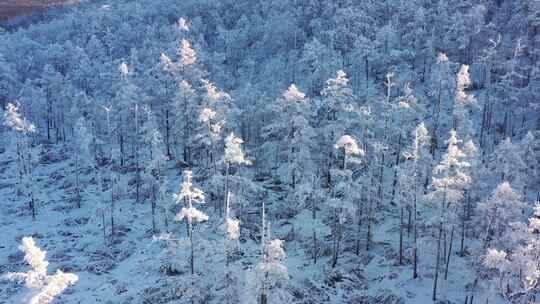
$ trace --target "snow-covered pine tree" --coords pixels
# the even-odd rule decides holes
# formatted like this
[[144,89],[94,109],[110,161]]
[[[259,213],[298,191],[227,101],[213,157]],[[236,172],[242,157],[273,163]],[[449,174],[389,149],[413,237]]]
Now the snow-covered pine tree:
[[33,176],[34,162],[34,154],[32,150],[30,138],[31,135],[36,132],[36,127],[20,115],[18,106],[10,103],[9,102],[4,113],[4,125],[14,131],[17,141],[16,148],[19,184],[20,188],[17,190],[27,196],[29,207],[31,211],[33,220],[36,216],[36,200],[34,190]]
[[33,268],[27,272],[23,272],[7,273],[4,277],[9,280],[24,282],[28,288],[32,290],[32,296],[28,304],[47,304],[51,302],[69,286],[75,284],[78,280],[78,276],[74,274],[64,272],[59,270],[53,275],[47,275],[47,268],[49,264],[45,259],[46,252],[37,247],[32,237],[23,237],[22,243],[18,248],[25,253],[24,258],[26,262]]
[[437,63],[434,82],[437,86],[430,93],[436,100],[435,106],[432,109],[432,114],[433,118],[430,137],[431,139],[431,146],[430,151],[433,157],[435,157],[435,153],[439,146],[438,139],[439,141],[439,132],[441,116],[441,111],[444,116],[444,108],[445,104],[449,98],[452,85],[451,84],[451,66],[452,64],[449,60],[448,56],[444,53],[439,53],[437,57]]
[[478,205],[478,218],[480,222],[481,235],[484,248],[495,247],[507,251],[510,249],[504,244],[512,244],[507,240],[508,234],[512,229],[511,226],[513,223],[521,221],[524,209],[526,205],[522,200],[520,195],[512,189],[510,183],[505,181],[500,184],[493,192],[490,197]]
[[333,243],[332,264],[334,268],[338,262],[344,230],[344,225],[349,214],[354,214],[354,208],[357,207],[353,203],[355,199],[359,199],[357,191],[352,185],[353,181],[353,172],[351,168],[354,164],[360,163],[360,157],[364,156],[365,152],[357,145],[356,139],[349,135],[343,135],[338,140],[334,146],[335,149],[343,151],[343,157],[342,164],[336,169],[331,170],[332,179],[336,181],[333,190],[333,196],[330,200],[330,205],[334,212],[333,217],[334,224],[332,228]]
[[462,65],[458,73],[456,81],[456,88],[453,113],[453,128],[458,133],[458,137],[461,138],[464,142],[470,139],[474,138],[474,131],[472,123],[471,114],[473,108],[476,107],[476,100],[474,96],[467,93],[466,90],[472,83],[469,74],[469,65]]
[[264,304],[285,303],[291,300],[290,294],[282,287],[289,278],[287,267],[282,263],[286,257],[284,249],[284,241],[279,239],[270,240],[271,238],[269,224],[266,217],[265,205],[263,201],[262,208],[261,245],[261,260],[249,273],[247,279],[247,289],[244,294],[243,303],[255,303]]
[[348,85],[349,79],[344,71],[340,70],[336,73],[336,77],[328,79],[326,83],[326,87],[321,92],[324,102],[321,108],[321,138],[321,146],[328,149],[322,151],[322,160],[324,161],[325,175],[328,181],[328,186],[330,186],[331,178],[330,172],[333,162],[335,149],[333,149],[334,143],[338,141],[340,136],[347,133],[353,122],[354,116],[353,112],[354,108],[354,96],[352,91]]
[[[175,96],[175,101],[173,105],[175,114],[180,118],[176,120],[177,129],[177,133],[176,135],[181,142],[182,149],[177,149],[182,151],[182,157],[184,164],[188,166],[192,165],[193,141],[193,136],[197,130],[196,126],[197,116],[200,110],[198,105],[196,92],[186,80],[182,80],[179,84],[178,90]],[[180,159],[179,154],[176,159]]]
[[[231,267],[231,252],[238,243],[240,235],[240,223],[239,219],[235,218],[228,205],[227,208],[225,215],[225,220],[221,227],[224,233],[225,261],[226,265],[225,274],[225,279],[224,284],[227,291],[226,299],[227,303],[236,303],[239,297],[237,288],[238,280],[238,269]],[[227,200],[228,204],[231,202],[231,194],[229,191],[227,194]]]
[[80,169],[85,167],[89,163],[91,156],[90,151],[92,139],[92,135],[88,129],[86,120],[82,117],[80,117],[75,125],[74,130],[74,151],[75,173],[75,199],[77,203],[77,207],[80,208],[81,206],[81,196],[80,173]]
[[490,182],[499,183],[503,181],[507,181],[511,184],[513,188],[520,192],[523,191],[525,182],[523,174],[525,170],[526,166],[522,158],[519,145],[512,142],[509,136],[496,146],[495,149],[489,158],[486,175]]
[[132,132],[136,131],[137,127],[134,118],[136,116],[131,114],[132,111],[138,111],[138,107],[140,95],[139,88],[137,87],[132,79],[133,73],[130,69],[127,63],[123,62],[119,66],[114,91],[113,105],[110,118],[119,148],[120,153],[119,166],[123,168],[126,164],[127,156],[127,150],[128,138],[132,137]]
[[193,203],[201,204],[205,203],[204,193],[199,189],[194,187],[192,181],[192,171],[184,171],[184,181],[182,182],[180,191],[178,194],[174,194],[174,197],[176,204],[184,204],[185,206],[176,214],[175,221],[181,221],[186,218],[188,226],[188,237],[190,241],[190,271],[192,275],[195,273],[194,262],[194,255],[193,248],[194,250],[193,227],[195,223],[208,221],[208,216],[203,212],[194,207]]
[[[150,154],[147,160],[144,168],[143,179],[148,186],[150,193],[150,202],[152,218],[152,229],[154,233],[157,232],[156,218],[155,218],[157,206],[163,204],[163,188],[167,183],[167,177],[166,173],[167,165],[167,159],[163,150],[164,142],[161,134],[156,127],[152,127],[152,123],[148,121],[149,127],[145,133],[145,140],[150,148]],[[168,224],[167,218],[167,214],[165,214],[164,219],[166,224]],[[149,120],[152,121],[153,117],[149,114]]]
[[498,291],[507,302],[526,303],[532,301],[539,290],[538,282],[540,282],[540,258],[538,254],[540,250],[540,202],[536,202],[534,208],[534,213],[528,220],[528,225],[522,224],[523,228],[515,229],[511,232],[513,238],[518,241],[518,245],[507,249],[488,248],[483,260],[484,266],[497,271],[498,281]]
[[[211,172],[216,173],[219,151],[223,151],[220,143],[222,139],[222,134],[225,128],[225,124],[229,115],[229,111],[232,101],[231,97],[228,93],[221,91],[211,82],[207,80],[202,80],[203,86],[206,92],[203,99],[203,104],[199,113],[199,120],[203,125],[204,131],[194,134],[195,140],[194,140],[198,145],[198,149],[204,149],[206,152],[206,157],[207,167],[211,168]],[[202,159],[198,161],[202,164]]]
[[[418,206],[421,191],[424,185],[426,169],[430,168],[431,156],[429,152],[429,138],[428,131],[424,123],[420,123],[413,132],[413,137],[411,146],[404,153],[405,161],[401,166],[399,173],[398,180],[399,185],[398,189],[398,204],[402,209],[406,208],[408,212],[407,233],[408,235],[412,229],[413,235],[413,246],[412,250],[413,260],[413,279],[418,277],[418,246],[417,242],[418,236],[417,226],[418,222]],[[403,257],[403,218],[400,221],[400,261]]]
[[[448,273],[448,267],[450,259],[455,225],[456,210],[459,210],[459,204],[462,203],[464,190],[470,183],[470,177],[466,174],[466,170],[470,165],[466,160],[466,154],[457,146],[461,142],[458,138],[455,130],[450,130],[450,137],[447,141],[448,146],[447,151],[443,156],[441,162],[433,169],[433,178],[431,186],[431,190],[428,194],[428,200],[432,202],[433,210],[433,220],[438,227],[437,248],[435,267],[433,291],[432,297],[434,301],[437,299],[437,286],[441,259],[446,262],[445,273],[445,279]],[[451,224],[450,241],[448,256],[441,257],[441,245],[443,237],[443,232],[446,236],[447,224]],[[444,246],[446,250],[446,241]]]
[[529,190],[533,191],[538,190],[534,187],[540,183],[540,139],[536,138],[530,130],[523,138],[519,143],[519,150],[521,153],[521,157],[525,165],[523,174],[525,179],[523,192],[526,196]]
[[225,140],[224,162],[225,164],[225,174],[224,197],[225,201],[223,207],[220,208],[220,213],[221,215],[224,209],[226,214],[230,207],[228,199],[229,199],[229,178],[230,170],[232,165],[241,165],[243,164],[248,165],[252,163],[249,160],[245,158],[245,156],[241,146],[243,144],[243,140],[235,136],[234,133],[230,133]]

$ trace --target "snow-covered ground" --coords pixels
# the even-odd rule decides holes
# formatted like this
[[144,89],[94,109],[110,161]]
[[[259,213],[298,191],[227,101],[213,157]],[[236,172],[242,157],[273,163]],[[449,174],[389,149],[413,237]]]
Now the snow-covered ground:
[[[101,224],[100,202],[90,176],[83,176],[84,190],[82,206],[79,210],[68,191],[73,168],[71,160],[62,158],[65,152],[58,147],[42,152],[57,160],[46,164],[42,162],[35,168],[36,196],[39,201],[37,219],[33,220],[24,199],[16,195],[16,161],[5,153],[0,166],[0,195],[3,207],[0,212],[0,273],[28,270],[18,246],[23,236],[33,236],[38,246],[47,251],[50,273],[59,269],[76,273],[80,280],[57,299],[55,303],[176,303],[165,296],[173,281],[188,282],[180,276],[167,277],[160,269],[161,245],[151,233],[151,212],[148,204],[135,203],[133,199],[125,199],[116,205],[116,234],[112,240],[108,237],[104,239]],[[315,266],[298,242],[286,243],[286,263],[290,274],[289,290],[294,296],[294,302],[303,303],[432,303],[432,293],[435,238],[426,235],[419,240],[419,278],[413,281],[411,264],[407,256],[403,266],[398,265],[398,218],[393,218],[391,206],[378,211],[376,223],[373,237],[374,247],[367,253],[363,246],[358,257],[351,249],[342,255],[336,269],[331,269],[328,257],[321,257]],[[448,280],[440,279],[439,298],[454,303],[463,303],[466,296],[474,293],[475,303],[504,303],[484,281],[473,289],[475,271],[470,256],[452,255]],[[194,236],[204,241],[201,247],[206,251],[196,257],[196,266],[202,272],[208,271],[207,280],[217,280],[225,268],[219,247],[221,236],[219,232],[220,219],[210,204],[205,208],[210,216],[210,222],[197,228]],[[28,300],[29,292],[23,285],[1,280],[0,287],[0,303],[23,303]],[[240,245],[243,261],[239,275],[244,283],[247,269],[257,261],[260,248],[256,242],[245,239]],[[173,190],[177,191],[181,176],[178,169],[170,168],[169,176]],[[286,234],[287,226],[277,221],[273,225],[277,237]],[[216,294],[223,292],[218,281],[204,283],[214,288]],[[179,231],[178,235],[185,234],[184,226],[174,222],[170,228]],[[354,248],[354,240],[346,240],[346,247]],[[413,239],[405,234],[406,245]],[[179,265],[188,261],[179,257]],[[467,244],[470,251],[476,244]],[[280,195],[273,195],[275,201]]]

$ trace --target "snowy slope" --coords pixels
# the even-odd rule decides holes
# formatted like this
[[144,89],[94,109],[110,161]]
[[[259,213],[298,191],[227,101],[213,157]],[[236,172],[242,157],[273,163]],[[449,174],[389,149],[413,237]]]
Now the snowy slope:
[[[23,199],[15,194],[12,187],[16,181],[15,161],[10,156],[5,158],[1,165],[2,177],[0,195],[4,200],[1,212],[0,272],[22,271],[28,268],[17,248],[23,236],[33,236],[40,247],[47,251],[50,272],[60,269],[76,273],[80,281],[59,297],[55,303],[177,303],[165,296],[168,287],[167,276],[160,271],[159,257],[161,253],[160,245],[151,234],[150,209],[147,204],[136,203],[131,199],[126,199],[118,204],[117,231],[112,245],[109,238],[104,243],[99,213],[99,198],[95,197],[95,188],[88,175],[81,179],[86,182],[81,209],[77,209],[66,191],[66,184],[73,169],[71,160],[66,159],[40,165],[36,168],[37,196],[39,202],[37,219],[33,221]],[[353,254],[354,250],[343,255],[337,267],[332,271],[328,258],[321,258],[315,266],[297,242],[286,243],[287,258],[286,262],[290,276],[289,290],[294,294],[295,303],[431,303],[431,296],[435,240],[428,235],[419,240],[420,256],[419,279],[413,281],[410,261],[406,260],[403,266],[397,266],[398,223],[400,218],[392,218],[390,214],[398,214],[387,209],[378,219],[383,225],[375,224],[374,247],[369,253],[362,249],[359,256]],[[462,303],[466,295],[470,295],[475,271],[470,257],[461,258],[454,255],[448,280],[440,280],[440,297],[454,303]],[[216,240],[220,239],[218,217],[209,204],[206,208],[210,214],[211,222],[197,230],[197,237],[207,241],[206,250],[197,262],[208,271],[208,286],[218,286],[217,276],[224,268]],[[3,280],[0,284],[0,303],[19,303],[28,299],[28,292],[23,286]],[[244,271],[257,260],[260,248],[258,244],[250,240],[243,242],[240,246],[243,256]],[[478,303],[504,303],[487,284],[481,284],[475,288],[474,296]],[[62,159],[63,147],[55,147],[44,152],[56,159]],[[179,184],[180,178],[177,169],[170,169],[171,186]],[[178,236],[184,234],[183,224],[173,223],[172,228],[179,231]],[[277,220],[272,227],[281,227],[281,223]],[[354,246],[354,241],[350,239],[347,246]],[[276,237],[283,232],[275,228]],[[172,280],[185,280],[173,276]],[[178,260],[180,265],[188,260]],[[278,194],[273,200],[280,199]]]

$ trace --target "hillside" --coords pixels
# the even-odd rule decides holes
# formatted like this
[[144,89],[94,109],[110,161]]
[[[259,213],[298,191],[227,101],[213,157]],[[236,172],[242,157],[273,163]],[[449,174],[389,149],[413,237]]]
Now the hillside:
[[403,304],[532,304],[540,295],[540,1],[450,1],[190,0],[92,1],[67,8],[55,8],[7,22],[0,45],[0,304],[28,303],[49,304],[94,303],[117,304],[310,304],[314,303]]

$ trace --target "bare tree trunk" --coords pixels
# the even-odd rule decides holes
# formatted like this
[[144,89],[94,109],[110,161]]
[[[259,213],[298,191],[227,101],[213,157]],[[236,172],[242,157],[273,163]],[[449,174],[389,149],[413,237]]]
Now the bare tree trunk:
[[[313,256],[314,264],[318,263],[317,262],[317,236],[315,227],[313,227]],[[316,212],[315,199],[312,198],[312,218],[314,222],[316,219]]]
[[452,253],[452,249],[454,230],[454,225],[452,225],[451,233],[450,238],[450,243],[447,257],[446,261],[445,274],[444,279],[447,280],[449,266],[451,254]]
[[81,208],[81,200],[80,191],[79,172],[79,155],[76,151],[75,160],[75,166],[76,184],[76,194],[77,208]]
[[444,211],[444,207],[446,203],[446,186],[444,190],[444,195],[441,207],[440,223],[439,228],[438,238],[437,245],[436,261],[434,279],[433,289],[433,293],[432,297],[433,301],[436,301],[437,297],[437,287],[439,272],[440,265],[441,251],[441,244],[443,231]]
[[399,241],[399,265],[402,265],[403,263],[403,240],[403,217],[404,209],[402,205],[400,215],[400,225],[399,232],[400,230]]
[[418,270],[417,272],[418,264],[418,259],[417,254],[418,256],[417,249],[417,205],[416,207],[417,201],[416,203],[417,198],[416,193],[416,188],[415,190],[413,206],[414,217],[413,220],[413,279],[416,279],[418,276]]
[[111,240],[114,236],[114,193],[113,188],[114,190],[114,185],[112,181],[111,182],[111,190],[110,188],[111,194],[111,209],[110,214],[111,232]]
[[435,157],[435,153],[437,149],[438,145],[438,139],[437,134],[439,122],[441,106],[442,102],[442,82],[443,81],[439,80],[438,94],[436,107],[434,109],[434,118],[431,137],[431,144],[430,151],[433,159]]
[[[223,209],[228,207],[228,202],[229,196],[228,197],[229,188],[229,173],[230,165],[228,161],[226,163],[226,172],[224,197],[225,199],[224,206],[219,208],[220,210],[220,218],[223,214]],[[227,212],[225,209],[225,213]]]
[[395,197],[398,179],[398,168],[400,161],[401,148],[402,134],[401,129],[399,132],[398,144],[398,148],[397,152],[395,165],[394,170],[394,174],[392,190],[392,195],[391,202],[393,202]]
[[166,152],[167,156],[170,160],[171,156],[170,141],[170,115],[169,110],[167,105],[166,104],[167,108],[165,111],[165,115],[166,131],[166,139],[165,137],[166,143]]
[[462,220],[461,238],[460,247],[460,256],[463,257],[465,252],[464,249],[464,242],[466,231],[466,220],[465,207],[464,205]]
[[438,236],[437,249],[436,257],[436,261],[434,277],[433,291],[432,298],[433,301],[436,301],[437,297],[437,287],[439,271],[441,246],[443,227],[442,218],[441,218]]
[[152,227],[153,233],[156,233],[155,213],[156,199],[156,194],[155,185],[152,185],[152,199],[151,204],[152,222]]

